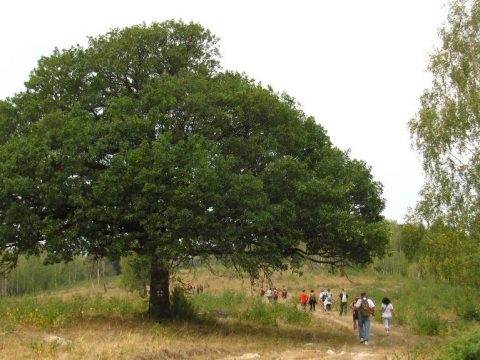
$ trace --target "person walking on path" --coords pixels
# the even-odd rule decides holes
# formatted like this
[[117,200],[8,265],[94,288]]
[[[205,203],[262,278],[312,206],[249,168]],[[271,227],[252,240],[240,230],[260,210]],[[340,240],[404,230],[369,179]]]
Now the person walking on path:
[[339,295],[340,301],[340,316],[345,315],[347,315],[348,299],[348,295],[344,288]]
[[319,300],[322,305],[324,312],[326,312],[325,301],[325,296],[326,292],[323,288],[320,292],[319,296]]
[[382,312],[382,317],[384,326],[387,336],[389,335],[391,322],[392,319],[395,314],[394,310],[393,305],[389,299],[390,298],[384,297],[382,300],[381,310]]
[[273,294],[272,296],[274,303],[277,303],[279,295],[279,293],[276,287],[275,287],[272,294]]
[[330,289],[327,289],[327,290],[325,294],[325,308],[327,312],[330,312],[332,307],[333,301],[333,295]]
[[369,336],[370,334],[371,320],[371,316],[374,314],[375,306],[374,302],[369,298],[368,298],[366,293],[362,292],[359,301],[358,299],[354,307],[358,310],[359,332],[360,342],[368,345]]
[[267,302],[270,303],[272,302],[273,294],[273,292],[271,288],[269,288],[265,293],[265,297],[267,298]]
[[357,330],[358,326],[358,311],[355,307],[356,302],[361,298],[357,296],[351,304],[350,306],[352,311],[353,327],[353,331]]
[[309,295],[309,299],[308,302],[310,307],[310,311],[316,311],[316,305],[317,301],[315,293],[313,289],[312,289]]
[[305,289],[303,289],[301,294],[300,297],[300,303],[303,309],[306,310],[306,308],[308,300],[308,295],[306,293]]
[[286,303],[287,295],[288,293],[286,288],[285,285],[283,285],[281,293],[281,297],[284,303],[285,301]]

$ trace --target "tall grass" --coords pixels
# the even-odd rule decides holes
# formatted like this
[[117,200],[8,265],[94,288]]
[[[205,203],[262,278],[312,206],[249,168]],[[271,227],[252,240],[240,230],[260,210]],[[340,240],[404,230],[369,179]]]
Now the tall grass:
[[437,357],[437,360],[476,360],[480,359],[480,332],[478,329],[459,336],[449,343],[446,349],[442,354]]
[[217,294],[206,294],[196,295],[191,298],[191,302],[200,313],[210,315],[214,317],[228,317],[263,325],[277,326],[279,323],[296,324],[306,324],[310,322],[311,318],[310,314],[297,308],[296,302],[276,303],[264,303],[260,298],[253,296],[249,296],[243,293],[230,290]]
[[100,316],[125,318],[132,317],[145,312],[146,308],[145,303],[141,301],[137,301],[131,298],[117,297],[112,297],[106,298],[98,295],[96,296],[74,296],[69,299],[63,299],[51,296],[43,296],[39,297],[31,296],[5,298],[0,304],[0,318],[9,325],[32,325],[39,326],[43,328],[56,328],[68,326],[90,317]]
[[382,298],[387,297],[392,301],[397,317],[393,320],[398,324],[410,327],[415,333],[425,335],[440,335],[448,333],[448,327],[463,326],[462,321],[480,321],[480,305],[476,299],[480,299],[480,289],[458,286],[454,286],[444,283],[425,280],[410,280],[402,277],[398,278],[397,287],[390,276],[382,276],[364,288],[356,287],[350,291],[354,294],[366,291],[369,297],[374,300],[377,310],[375,316],[377,321],[381,321],[380,307]]

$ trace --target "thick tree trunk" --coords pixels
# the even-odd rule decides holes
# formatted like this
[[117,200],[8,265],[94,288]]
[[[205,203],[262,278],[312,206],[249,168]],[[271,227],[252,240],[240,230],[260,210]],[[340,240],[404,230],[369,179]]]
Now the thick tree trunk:
[[167,318],[171,316],[169,294],[169,270],[164,266],[155,251],[153,252],[151,260],[151,272],[150,287],[149,310],[149,314],[152,319],[156,319]]

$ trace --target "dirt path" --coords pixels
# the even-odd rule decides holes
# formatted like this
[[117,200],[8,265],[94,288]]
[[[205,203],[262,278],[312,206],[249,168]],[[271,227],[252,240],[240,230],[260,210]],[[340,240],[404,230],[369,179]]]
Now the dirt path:
[[359,342],[358,330],[353,331],[353,325],[351,312],[346,316],[340,316],[337,311],[328,313],[321,310],[314,313],[315,320],[323,322],[326,327],[331,328],[332,333],[340,334],[344,334],[344,343],[340,346],[333,346],[329,347],[328,343],[317,343],[305,344],[302,349],[293,349],[281,353],[265,354],[248,353],[238,357],[230,357],[231,360],[262,359],[303,360],[312,359],[347,360],[399,360],[408,359],[408,343],[412,341],[411,337],[404,335],[408,334],[395,324],[389,336],[387,336],[381,323],[372,320],[369,344],[365,345]]
[[372,360],[387,359],[406,359],[408,352],[408,342],[410,339],[405,336],[406,332],[396,325],[392,326],[392,329],[388,337],[382,324],[375,321],[371,321],[371,331],[368,346],[359,342],[358,330],[353,330],[353,324],[351,312],[345,316],[340,316],[337,311],[325,312],[321,310],[314,313],[316,318],[332,327],[333,331],[345,331],[345,343],[341,349],[332,349],[326,354],[318,354],[317,359],[368,359]]

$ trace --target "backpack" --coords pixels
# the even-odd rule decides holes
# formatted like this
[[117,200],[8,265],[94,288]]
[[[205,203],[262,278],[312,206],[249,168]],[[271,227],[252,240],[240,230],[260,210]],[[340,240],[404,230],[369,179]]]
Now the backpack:
[[327,292],[325,295],[325,299],[327,302],[328,303],[332,303],[332,294]]
[[365,298],[366,299],[362,299],[361,306],[360,304],[359,312],[362,317],[367,317],[371,315],[371,310],[367,299]]

